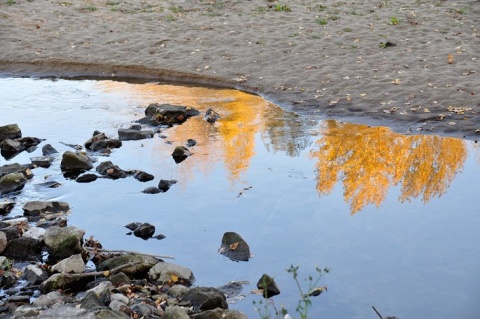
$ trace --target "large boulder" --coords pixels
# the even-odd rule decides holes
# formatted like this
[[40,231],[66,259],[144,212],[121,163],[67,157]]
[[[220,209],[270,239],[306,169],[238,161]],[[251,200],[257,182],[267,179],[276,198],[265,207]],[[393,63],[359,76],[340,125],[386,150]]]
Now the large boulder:
[[10,173],[0,177],[0,194],[3,194],[23,189],[24,186],[27,180],[23,173]]
[[40,260],[42,255],[40,255],[42,248],[42,244],[37,240],[30,238],[21,237],[13,240],[9,241],[7,246],[2,255],[18,260]]
[[201,114],[198,110],[192,107],[188,106],[183,106],[167,104],[163,104],[153,103],[148,106],[145,111],[146,116],[153,124],[158,125],[165,125],[180,124],[186,121],[190,117],[195,116]]
[[55,260],[67,258],[82,251],[82,241],[85,231],[78,228],[72,226],[62,227],[57,226],[53,226],[48,228],[45,234],[45,243],[47,250],[49,254],[49,258]]
[[195,280],[193,273],[189,268],[171,263],[165,262],[159,262],[150,269],[148,273],[151,280],[161,282],[167,282],[172,281],[172,278],[176,279],[173,281],[177,284],[181,284],[185,286],[191,286]]
[[20,138],[22,135],[21,131],[17,124],[10,124],[8,125],[0,126],[0,141],[2,141],[6,139],[13,139]]
[[79,274],[84,272],[86,268],[85,262],[83,260],[81,256],[81,254],[76,254],[62,260],[53,266],[52,267],[51,271],[54,272],[58,272],[66,274],[69,273]]
[[93,168],[92,160],[85,154],[70,151],[66,151],[62,156],[62,160],[60,166],[62,171],[68,173],[77,173],[79,174],[84,172]]

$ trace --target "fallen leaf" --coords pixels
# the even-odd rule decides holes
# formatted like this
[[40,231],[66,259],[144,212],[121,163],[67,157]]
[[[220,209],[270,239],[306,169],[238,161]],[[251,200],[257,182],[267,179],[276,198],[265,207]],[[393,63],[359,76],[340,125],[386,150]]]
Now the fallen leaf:
[[237,243],[233,243],[229,245],[229,248],[232,250],[234,250],[238,247],[239,243],[240,242],[235,242]]
[[179,279],[177,275],[173,274],[171,274],[170,279],[171,282],[175,283],[179,281]]
[[403,82],[401,80],[397,78],[397,79],[394,80],[390,83],[397,85],[401,84]]
[[455,62],[454,59],[453,55],[451,54],[449,54],[448,58],[448,62],[449,64],[453,64]]
[[429,109],[428,108],[424,108],[423,112],[426,113],[430,113]]

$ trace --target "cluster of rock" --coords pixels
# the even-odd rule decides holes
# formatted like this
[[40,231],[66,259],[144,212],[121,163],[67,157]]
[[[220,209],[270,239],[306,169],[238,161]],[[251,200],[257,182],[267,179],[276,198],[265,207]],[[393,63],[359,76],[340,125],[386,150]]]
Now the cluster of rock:
[[[190,269],[171,263],[164,262],[163,257],[128,252],[104,250],[99,243],[92,238],[84,240],[85,231],[72,226],[68,226],[66,216],[70,211],[69,203],[53,201],[29,201],[22,206],[23,215],[3,218],[0,224],[0,288],[5,296],[0,303],[0,318],[48,317],[107,318],[195,318],[199,319],[230,318],[246,318],[243,314],[228,309],[227,296],[231,297],[232,291],[238,292],[239,282],[217,288],[207,287],[191,287],[195,279]],[[136,124],[124,129],[118,129],[118,139],[109,137],[98,130],[84,143],[85,151],[82,146],[71,145],[75,150],[64,152],[61,156],[60,169],[65,177],[80,183],[91,182],[99,178],[119,179],[131,176],[142,182],[153,181],[154,175],[138,170],[124,170],[108,160],[95,165],[94,154],[110,154],[112,149],[121,147],[123,141],[152,138],[156,132]],[[0,193],[15,197],[33,176],[32,170],[38,167],[49,167],[61,154],[49,144],[42,146],[42,156],[31,158],[31,164],[8,164],[0,167]],[[152,104],[145,111],[146,117],[139,123],[157,126],[170,126],[183,123],[190,117],[200,114],[194,107]],[[32,152],[43,139],[22,136],[20,128],[15,124],[0,126],[0,153],[8,160],[23,151]],[[164,238],[164,235],[153,236],[156,227],[147,223],[133,223],[128,225],[135,235],[142,238]],[[177,146],[171,155],[177,164],[193,154],[187,149],[197,143],[193,140],[188,140],[186,146]],[[144,193],[159,193],[168,191],[177,181],[161,179],[158,186],[145,189]],[[7,199],[0,203],[0,215],[9,215],[17,203]],[[213,124],[220,116],[211,109],[204,119]],[[55,187],[62,185],[57,182],[47,182],[44,186]],[[95,167],[95,173],[89,172]]]

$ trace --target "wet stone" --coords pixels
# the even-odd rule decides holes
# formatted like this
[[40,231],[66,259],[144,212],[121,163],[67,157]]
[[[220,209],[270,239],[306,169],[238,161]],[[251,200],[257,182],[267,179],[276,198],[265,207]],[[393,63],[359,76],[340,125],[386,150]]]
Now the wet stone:
[[84,174],[78,177],[77,177],[75,181],[79,183],[89,183],[94,181],[97,180],[98,176],[94,174]]
[[48,156],[43,156],[41,157],[36,157],[30,158],[31,162],[36,165],[43,168],[47,168],[51,166],[52,160],[52,158]]
[[197,143],[197,141],[193,139],[188,139],[186,143],[187,148],[188,147],[192,147],[196,145]]
[[18,125],[16,124],[7,124],[9,125],[0,126],[0,141],[2,141],[6,139],[12,139],[21,138],[22,134],[20,129]]
[[153,137],[154,133],[152,130],[146,130],[126,129],[119,129],[118,131],[119,139],[123,141],[133,140],[137,140],[148,139]]
[[189,118],[200,114],[199,111],[192,107],[167,104],[162,104],[154,103],[147,106],[145,110],[145,114],[148,120],[154,125],[166,125],[181,124]]
[[178,164],[185,160],[188,157],[192,155],[192,153],[184,146],[177,146],[174,151],[173,150],[172,156],[175,162],[176,163]]
[[70,151],[66,151],[63,155],[60,167],[63,172],[74,174],[80,174],[84,172],[93,168],[93,165],[91,160],[87,155]]
[[257,283],[257,288],[263,290],[262,294],[264,298],[270,298],[281,293],[276,283],[273,278],[266,274],[263,274],[262,276]]
[[148,173],[141,171],[136,171],[133,176],[135,176],[133,177],[141,182],[145,182],[150,181],[154,179],[154,176]]
[[146,194],[155,194],[162,193],[163,191],[157,187],[149,187],[145,189],[142,192]]
[[147,239],[153,236],[153,235],[155,231],[155,226],[152,225],[148,223],[143,223],[136,228],[133,233],[136,237],[139,237],[143,239]]
[[52,145],[48,144],[47,144],[42,147],[42,154],[45,156],[50,156],[56,154],[58,154],[58,152]]
[[30,201],[25,203],[23,207],[24,215],[28,217],[36,217],[45,216],[51,214],[66,214],[70,212],[70,208],[68,202],[46,201]]
[[194,309],[194,311],[201,311],[212,310],[216,308],[228,309],[228,305],[226,301],[226,297],[220,291],[215,288],[209,287],[196,287],[189,290],[182,298],[182,300],[190,302]]
[[177,181],[175,180],[162,180],[164,179],[160,180],[158,187],[163,192],[167,192],[170,188],[173,185],[177,183]]
[[250,258],[250,251],[249,246],[243,239],[240,235],[234,232],[227,232],[223,234],[221,245],[218,251],[223,255],[229,258],[234,261],[248,261]]
[[4,202],[0,202],[0,213],[1,215],[5,215],[11,212],[11,211],[15,205],[15,203],[14,202],[6,201]]
[[48,274],[46,270],[42,268],[38,265],[29,265],[25,268],[24,273],[24,279],[28,282],[32,284],[39,284],[46,280],[48,278]]
[[212,109],[210,107],[206,112],[204,119],[209,123],[215,123],[219,118],[220,120],[220,115]]
[[0,194],[4,194],[16,191],[23,189],[24,186],[27,180],[23,174],[21,173],[11,173],[0,177]]

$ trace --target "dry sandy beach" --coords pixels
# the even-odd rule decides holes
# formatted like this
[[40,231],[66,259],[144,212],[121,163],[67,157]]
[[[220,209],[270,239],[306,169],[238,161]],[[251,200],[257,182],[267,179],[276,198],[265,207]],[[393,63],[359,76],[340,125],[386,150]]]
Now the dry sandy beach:
[[25,74],[127,76],[141,77],[234,87],[259,94],[284,107],[301,113],[376,125],[386,125],[402,133],[430,133],[475,139],[480,136],[480,2],[476,0],[453,1],[437,0],[294,1],[246,0],[66,0],[0,0],[0,73],[21,75]]

